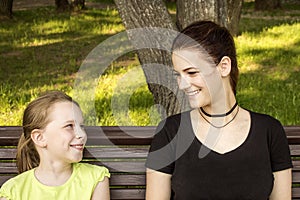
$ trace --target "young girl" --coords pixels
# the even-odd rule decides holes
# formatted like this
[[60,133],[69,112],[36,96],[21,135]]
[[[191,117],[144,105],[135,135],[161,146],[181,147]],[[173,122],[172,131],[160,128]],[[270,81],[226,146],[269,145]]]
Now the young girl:
[[87,140],[87,136],[83,128],[83,118],[81,110],[79,106],[72,98],[61,92],[57,91],[51,91],[33,101],[26,107],[23,117],[23,133],[20,138],[18,146],[17,159],[17,166],[20,174],[4,183],[0,190],[0,200],[23,200],[27,199],[34,200],[55,200],[62,200],[73,199],[71,200],[109,199],[109,179],[110,175],[107,168],[84,163],[77,163],[82,160],[84,146]]

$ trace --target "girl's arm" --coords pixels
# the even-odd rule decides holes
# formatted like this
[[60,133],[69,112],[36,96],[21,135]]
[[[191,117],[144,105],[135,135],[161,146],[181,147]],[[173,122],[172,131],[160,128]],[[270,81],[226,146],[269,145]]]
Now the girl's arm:
[[106,176],[104,179],[104,180],[98,183],[93,193],[91,200],[110,200],[110,195],[109,184],[109,180]]
[[0,200],[6,200],[6,198],[2,197],[0,197]]
[[284,170],[272,173],[274,174],[274,184],[272,192],[270,198],[270,200],[290,200],[291,198],[291,181],[292,183],[291,169],[288,169]]
[[170,200],[171,194],[171,174],[168,174],[156,171],[149,169],[147,169],[146,178],[146,200]]

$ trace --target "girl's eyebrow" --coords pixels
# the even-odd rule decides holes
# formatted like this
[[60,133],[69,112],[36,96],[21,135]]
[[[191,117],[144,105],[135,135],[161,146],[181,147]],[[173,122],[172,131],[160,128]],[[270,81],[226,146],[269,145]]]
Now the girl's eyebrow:
[[67,120],[62,123],[66,124],[71,123],[75,123],[75,121],[73,120]]
[[193,70],[199,70],[197,67],[191,66],[187,68],[182,71],[187,71],[192,69]]
[[[186,68],[183,70],[184,72],[190,70],[198,70],[198,71],[200,70],[196,67],[191,66],[187,68]],[[174,69],[171,71],[174,73],[179,73]]]

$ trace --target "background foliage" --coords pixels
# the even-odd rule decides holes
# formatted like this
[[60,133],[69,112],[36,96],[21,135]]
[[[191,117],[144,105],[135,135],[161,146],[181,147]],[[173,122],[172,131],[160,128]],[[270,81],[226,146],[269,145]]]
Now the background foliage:
[[[54,89],[62,90],[71,95],[76,74],[82,62],[91,50],[107,38],[125,29],[111,1],[107,1],[99,7],[91,7],[78,13],[56,13],[54,6],[47,6],[22,10],[15,10],[13,19],[0,22],[0,125],[21,125],[22,112],[27,104],[41,92]],[[241,69],[237,98],[241,106],[251,110],[268,114],[277,118],[285,125],[300,125],[300,33],[300,4],[295,1],[285,1],[282,10],[268,11],[254,11],[254,5],[252,1],[244,3],[240,25],[240,34],[235,38],[237,46],[239,65]],[[99,79],[95,104],[97,112],[98,121],[97,125],[155,125],[160,120],[155,111],[151,94],[148,90],[142,71],[137,70],[137,76],[144,85],[135,90],[130,100],[129,108],[129,115],[115,116],[111,110],[111,100],[116,86],[121,78],[130,71],[140,66],[137,57],[133,51],[113,62]],[[167,4],[172,14],[176,12],[174,4]],[[131,92],[124,89],[124,94]]]

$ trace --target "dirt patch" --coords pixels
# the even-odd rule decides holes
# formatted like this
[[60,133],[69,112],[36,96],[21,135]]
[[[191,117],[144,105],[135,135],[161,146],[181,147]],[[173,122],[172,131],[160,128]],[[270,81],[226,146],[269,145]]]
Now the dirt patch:
[[[13,10],[24,10],[33,8],[37,7],[50,6],[55,6],[55,1],[53,0],[14,0],[13,3]],[[94,2],[90,2],[86,1],[86,4],[85,4],[87,8],[105,9],[110,8],[116,8],[114,4],[98,3]]]
[[36,7],[51,6],[55,6],[55,1],[53,0],[14,0],[13,3],[13,10],[21,10],[28,9]]

